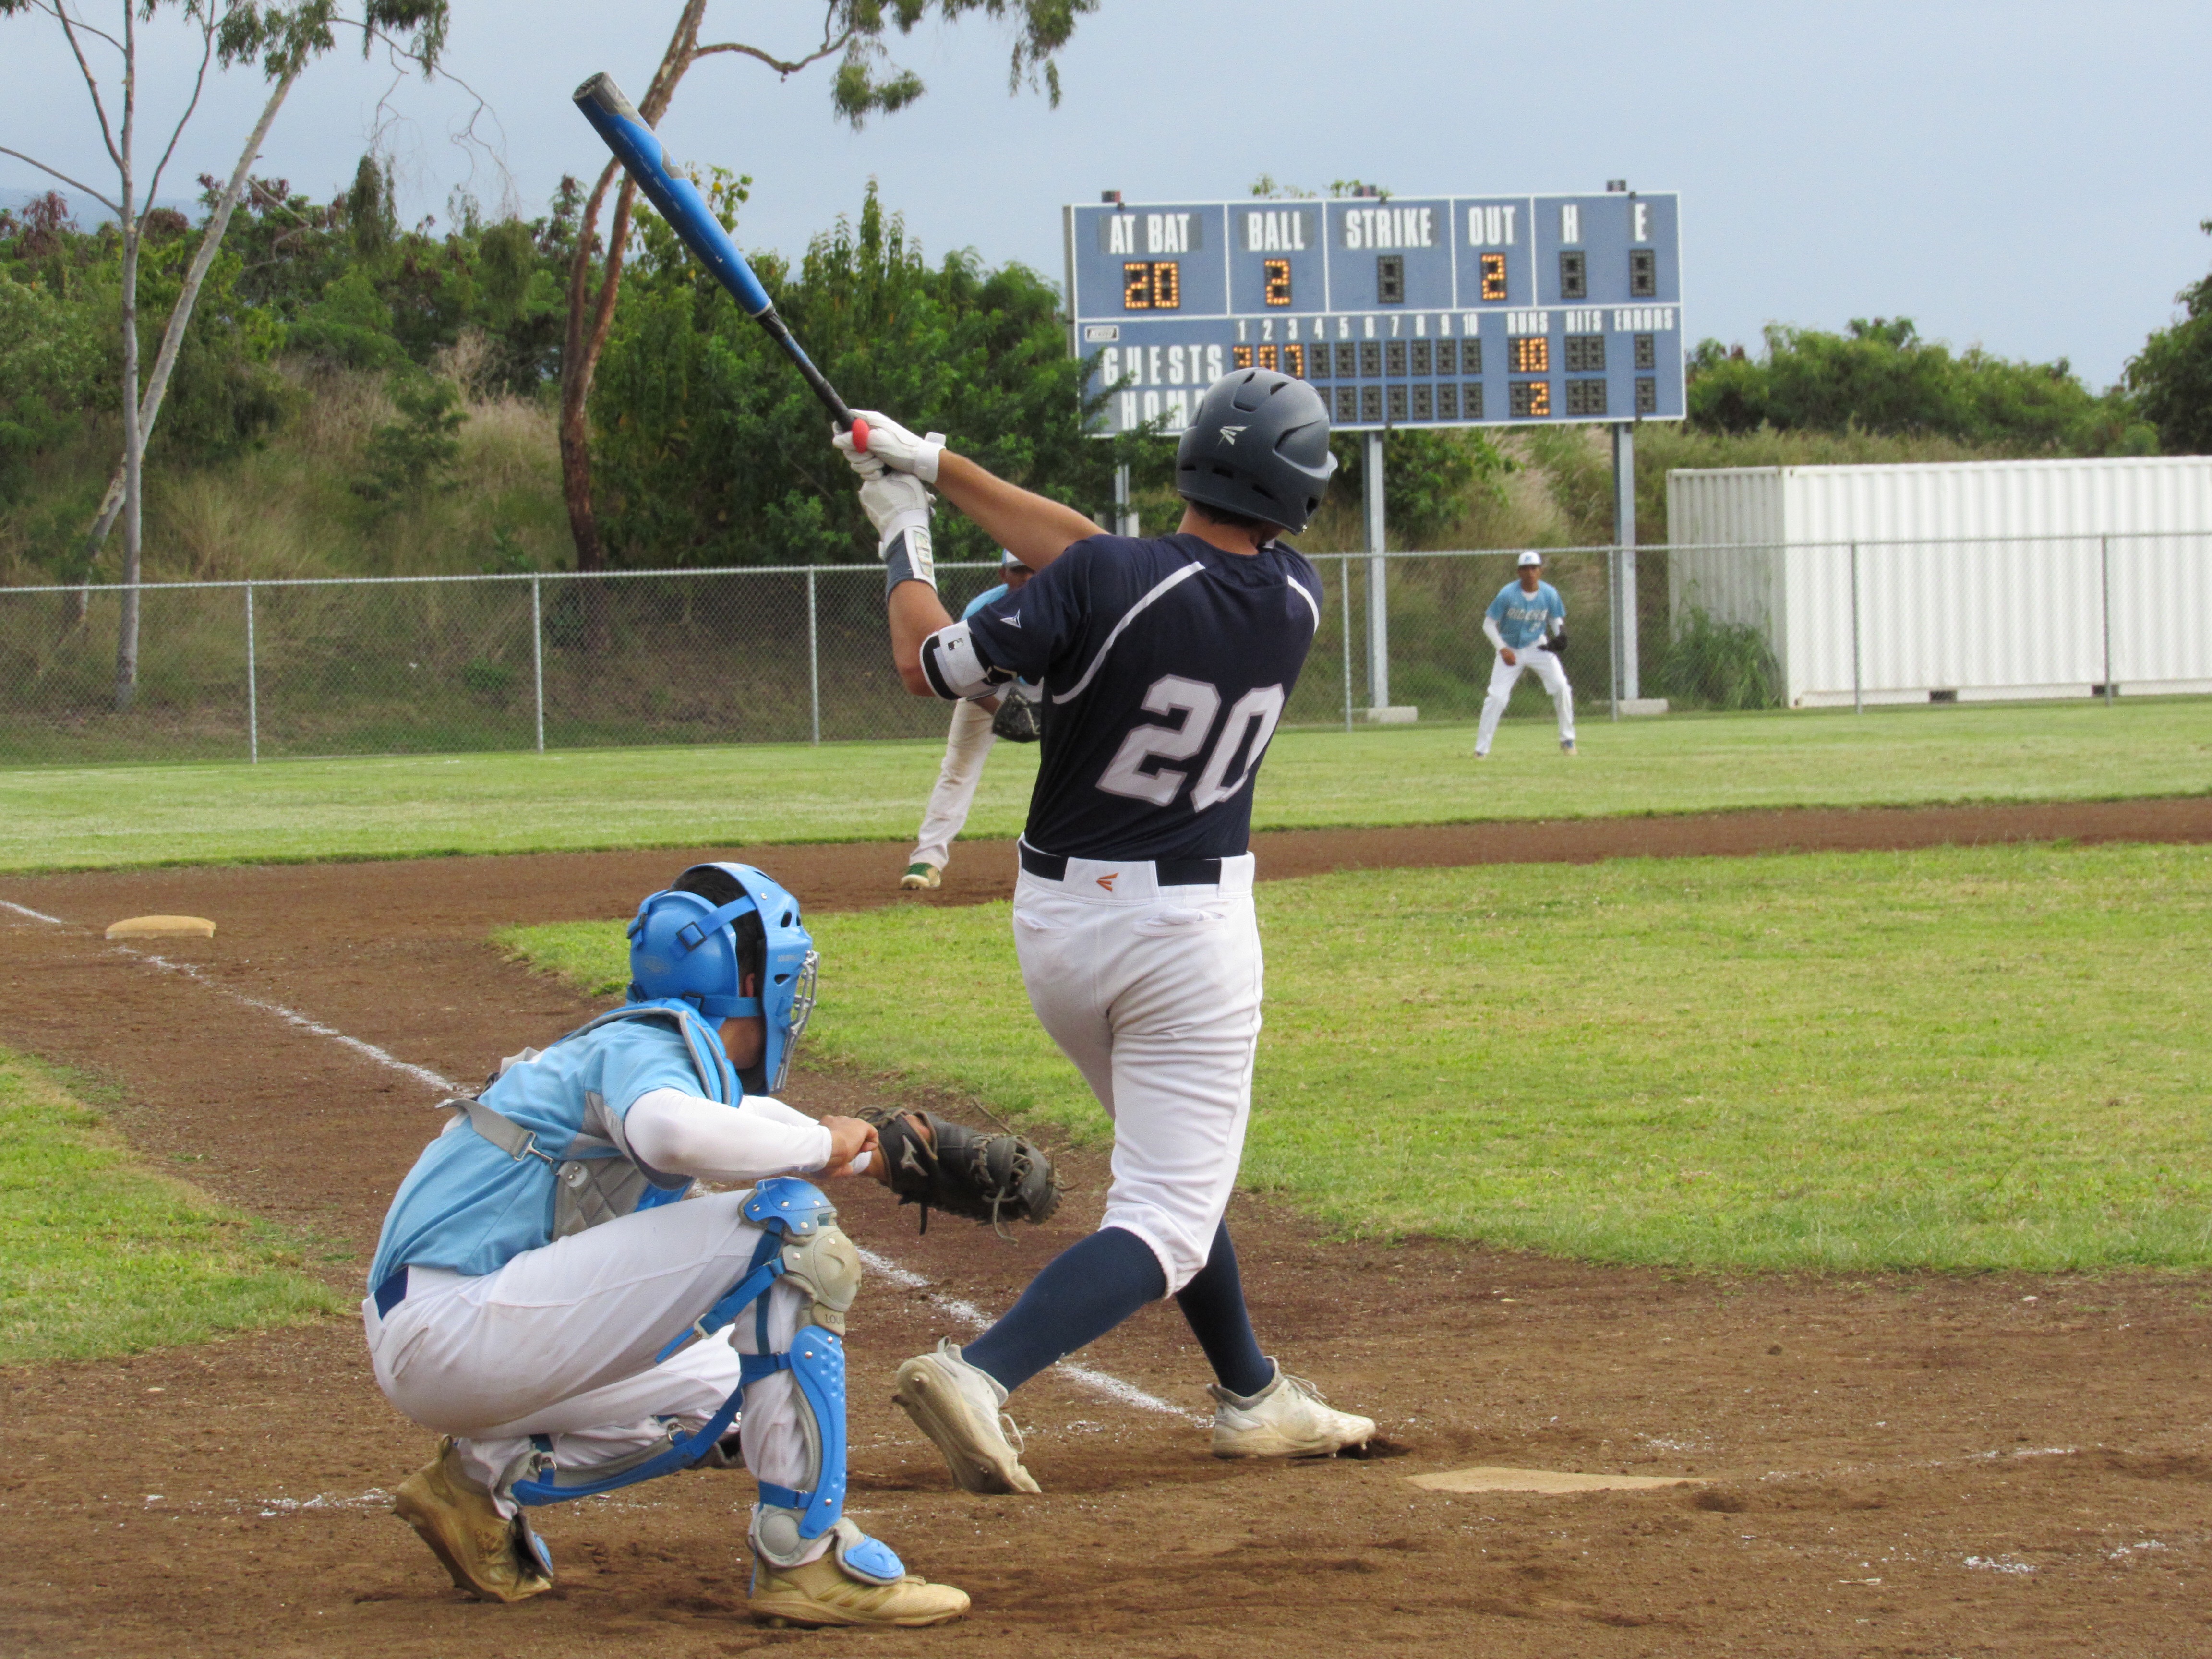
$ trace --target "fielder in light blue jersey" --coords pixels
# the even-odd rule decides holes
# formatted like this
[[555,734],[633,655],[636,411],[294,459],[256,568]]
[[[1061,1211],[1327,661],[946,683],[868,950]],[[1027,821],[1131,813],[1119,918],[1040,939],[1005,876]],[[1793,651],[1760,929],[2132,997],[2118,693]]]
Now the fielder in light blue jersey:
[[1480,721],[1474,753],[1477,759],[1486,758],[1512,690],[1525,668],[1533,667],[1556,704],[1561,751],[1571,755],[1577,752],[1571,690],[1558,654],[1565,644],[1565,611],[1558,590],[1543,580],[1541,555],[1531,550],[1519,556],[1517,580],[1503,588],[1487,608],[1482,630],[1498,651]]

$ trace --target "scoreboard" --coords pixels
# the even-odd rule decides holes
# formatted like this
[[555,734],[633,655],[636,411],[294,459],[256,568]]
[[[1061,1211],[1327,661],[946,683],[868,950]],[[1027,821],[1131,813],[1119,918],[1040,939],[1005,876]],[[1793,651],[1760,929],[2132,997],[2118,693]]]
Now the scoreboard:
[[1112,390],[1097,435],[1115,435],[1152,421],[1179,432],[1206,385],[1237,367],[1268,367],[1314,383],[1339,429],[1682,418],[1684,389],[1678,197],[1609,192],[1580,195],[1074,205],[1064,210],[1067,291],[1075,352],[1091,363],[1090,391]]

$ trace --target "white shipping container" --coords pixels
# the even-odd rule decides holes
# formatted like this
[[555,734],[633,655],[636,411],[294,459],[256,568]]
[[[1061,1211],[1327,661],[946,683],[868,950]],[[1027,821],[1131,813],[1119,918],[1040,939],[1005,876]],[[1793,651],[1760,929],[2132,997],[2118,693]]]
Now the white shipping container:
[[1676,471],[1668,475],[1670,614],[1678,626],[1691,608],[1761,629],[1776,652],[1790,707],[1886,702],[2085,696],[2112,682],[2119,693],[2212,692],[2212,457]]

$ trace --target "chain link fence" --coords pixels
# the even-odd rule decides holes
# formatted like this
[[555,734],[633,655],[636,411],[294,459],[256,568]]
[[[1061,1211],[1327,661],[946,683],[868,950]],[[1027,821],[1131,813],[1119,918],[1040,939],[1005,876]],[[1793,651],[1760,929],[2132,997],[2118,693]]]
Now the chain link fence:
[[[139,678],[127,708],[118,708],[114,666],[123,588],[0,588],[0,764],[239,759],[642,745],[941,738],[943,709],[904,692],[890,665],[878,568],[837,566],[570,574],[163,584],[141,587]],[[1752,708],[2212,690],[2212,535],[2170,535],[1545,550],[1545,578],[1560,590],[1570,620],[1562,660],[1583,709]],[[1516,580],[1517,549],[1415,554],[1319,556],[1324,618],[1285,723],[1350,726],[1386,704],[1417,709],[1423,722],[1478,717],[1496,656],[1481,628],[1487,606]],[[999,579],[994,565],[940,566],[941,587],[953,611]],[[1551,717],[1535,677],[1523,676],[1506,717]]]

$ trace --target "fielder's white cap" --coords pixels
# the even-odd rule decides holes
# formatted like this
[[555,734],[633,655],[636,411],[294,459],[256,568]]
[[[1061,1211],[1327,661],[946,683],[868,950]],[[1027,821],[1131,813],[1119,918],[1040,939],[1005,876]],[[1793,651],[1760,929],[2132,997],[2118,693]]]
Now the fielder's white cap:
[[1516,568],[1540,567],[1544,563],[1540,554],[1532,550],[1522,553],[1518,557]]

